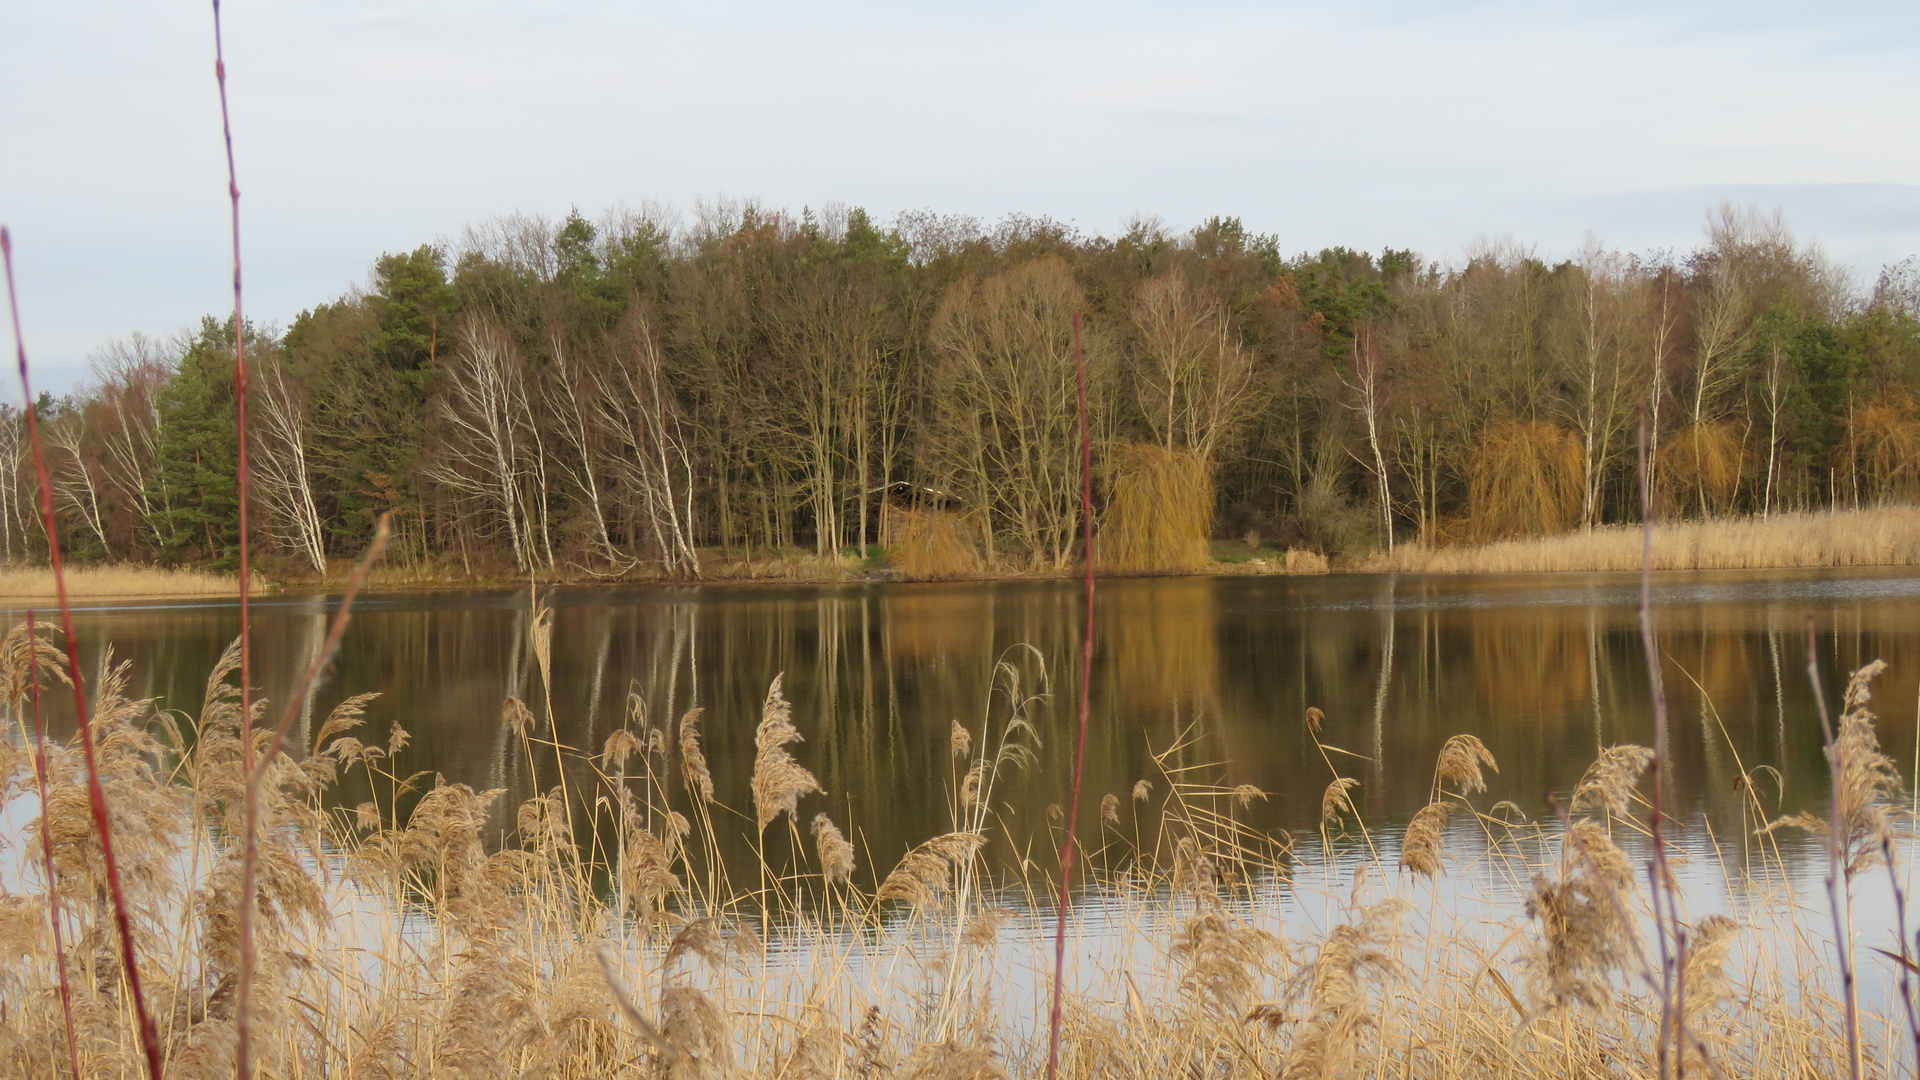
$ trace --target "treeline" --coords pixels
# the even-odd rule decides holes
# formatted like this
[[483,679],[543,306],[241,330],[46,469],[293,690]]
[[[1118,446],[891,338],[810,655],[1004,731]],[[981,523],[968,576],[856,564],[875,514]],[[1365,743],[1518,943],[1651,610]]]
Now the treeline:
[[[1072,313],[1081,312],[1101,528],[1128,537],[1245,538],[1337,554],[1417,540],[1433,543],[1553,531],[1637,517],[1636,415],[1648,416],[1657,495],[1667,515],[1701,516],[1876,503],[1920,486],[1920,278],[1911,259],[1862,290],[1768,216],[1728,207],[1712,215],[1702,246],[1683,256],[1631,256],[1594,247],[1558,264],[1513,247],[1485,246],[1460,267],[1439,267],[1407,251],[1283,254],[1278,241],[1223,217],[1178,236],[1147,222],[1117,237],[1087,236],[1051,220],[1014,218],[990,229],[964,218],[906,214],[883,228],[859,210],[795,216],[743,205],[681,227],[640,215],[508,217],[469,229],[458,242],[380,257],[365,288],[305,311],[283,331],[249,326],[251,454],[259,533],[283,572],[316,573],[367,545],[379,515],[393,513],[396,557],[415,566],[480,573],[700,576],[703,563],[802,552],[832,556],[894,539],[894,518],[941,515],[983,565],[1056,568],[1073,559],[1081,507]],[[67,548],[80,557],[221,567],[233,563],[238,536],[232,325],[211,318],[176,340],[137,337],[102,348],[83,389],[40,402]],[[43,553],[18,410],[0,416],[0,544],[9,560]]]

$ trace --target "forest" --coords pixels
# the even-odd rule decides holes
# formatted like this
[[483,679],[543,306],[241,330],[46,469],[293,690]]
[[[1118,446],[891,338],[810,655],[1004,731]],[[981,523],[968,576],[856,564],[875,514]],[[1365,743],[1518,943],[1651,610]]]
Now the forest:
[[[1302,549],[1341,558],[1415,543],[1432,548],[1639,520],[1637,434],[1644,416],[1656,502],[1663,517],[1701,519],[1899,502],[1920,487],[1920,270],[1913,258],[1861,283],[1766,212],[1726,204],[1711,212],[1694,251],[1626,254],[1590,242],[1575,258],[1552,263],[1513,243],[1483,242],[1452,266],[1404,250],[1283,253],[1282,241],[1223,216],[1180,234],[1149,219],[1107,238],[1043,218],[976,219],[917,212],[880,224],[859,208],[790,213],[738,203],[700,208],[690,222],[642,212],[498,217],[442,242],[378,257],[365,285],[303,311],[287,327],[244,326],[255,541],[270,573],[286,579],[336,576],[390,512],[393,560],[416,571],[482,577],[695,579],[760,559],[866,563],[892,555],[914,575],[1054,572],[1076,559],[1081,486],[1073,313],[1082,323],[1101,563],[1116,569],[1191,569],[1218,543]],[[66,548],[82,561],[226,569],[238,558],[234,324],[207,316],[193,332],[113,340],[94,354],[86,383],[40,409]],[[0,545],[9,563],[45,557],[22,413],[0,413]]]

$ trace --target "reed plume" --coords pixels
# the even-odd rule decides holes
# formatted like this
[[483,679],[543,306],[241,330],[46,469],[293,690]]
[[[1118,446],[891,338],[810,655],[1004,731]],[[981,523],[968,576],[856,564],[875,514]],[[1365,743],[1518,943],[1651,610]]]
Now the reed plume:
[[1480,793],[1486,790],[1482,767],[1498,772],[1498,765],[1493,755],[1475,735],[1459,734],[1449,738],[1444,745],[1436,765],[1437,783],[1453,782],[1462,793]]
[[[1867,707],[1872,698],[1871,683],[1888,665],[1877,659],[1852,673],[1843,700],[1843,710],[1831,745],[1825,752],[1836,779],[1834,787],[1837,798],[1835,816],[1840,823],[1838,841],[1844,874],[1849,879],[1880,862],[1884,840],[1893,834],[1890,807],[1896,806],[1904,787],[1897,767],[1881,750],[1875,726],[1878,717]],[[1805,812],[1776,819],[1763,832],[1791,826],[1830,836],[1834,822]]]
[[875,897],[880,900],[901,900],[922,911],[938,911],[943,909],[945,896],[952,890],[954,873],[972,860],[985,843],[985,836],[977,832],[960,831],[935,837],[910,850],[884,881]]
[[816,841],[817,851],[823,874],[827,882],[849,883],[855,860],[855,850],[825,812],[814,816],[811,828]]
[[1311,962],[1301,974],[1306,983],[1309,1004],[1304,1027],[1289,1048],[1278,1074],[1281,1080],[1312,1080],[1349,1075],[1370,1056],[1370,1042],[1381,1024],[1372,994],[1382,991],[1403,970],[1396,956],[1400,922],[1406,906],[1398,901],[1385,901],[1358,909],[1357,919],[1334,927],[1320,944]]
[[1431,803],[1418,812],[1409,824],[1403,839],[1401,865],[1412,872],[1431,878],[1439,874],[1443,868],[1445,828],[1453,804],[1441,800]]
[[1337,827],[1342,823],[1342,814],[1354,814],[1355,810],[1349,792],[1361,783],[1357,778],[1336,777],[1324,790],[1320,806],[1321,823],[1323,827]]
[[1112,824],[1118,824],[1120,815],[1119,814],[1120,800],[1115,794],[1107,793],[1102,798],[1100,810],[1101,819],[1105,822]]
[[679,745],[681,757],[681,775],[684,789],[696,795],[701,803],[711,803],[714,792],[714,784],[701,743],[700,723],[705,710],[693,707],[682,716],[679,726]]
[[783,812],[791,818],[797,814],[797,801],[804,795],[823,791],[813,774],[796,762],[785,748],[804,739],[791,721],[791,707],[780,691],[784,674],[776,676],[770,685],[756,732],[756,755],[751,785],[758,827],[761,831]]
[[1561,869],[1555,877],[1537,876],[1527,910],[1540,928],[1540,946],[1529,962],[1543,1010],[1579,1004],[1593,1009],[1611,1005],[1610,980],[1632,955],[1634,927],[1627,921],[1620,899],[1633,884],[1631,863],[1601,828],[1587,821],[1574,821],[1565,836]]
[[1579,814],[1598,810],[1613,816],[1626,816],[1630,810],[1629,801],[1641,777],[1653,759],[1653,750],[1628,743],[1604,749],[1583,775],[1573,794],[1570,809],[1573,814]]

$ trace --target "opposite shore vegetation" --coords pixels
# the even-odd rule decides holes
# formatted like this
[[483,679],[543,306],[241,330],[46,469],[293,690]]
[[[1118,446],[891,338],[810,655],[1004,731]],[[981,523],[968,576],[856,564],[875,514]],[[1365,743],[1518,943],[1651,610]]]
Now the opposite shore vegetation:
[[[1116,237],[1088,236],[1042,218],[994,225],[922,213],[879,224],[857,209],[792,215],[740,204],[673,220],[634,214],[494,219],[440,245],[379,257],[367,285],[312,307],[283,329],[249,326],[258,559],[275,582],[335,580],[389,510],[396,534],[383,575],[393,581],[811,578],[884,568],[907,578],[1061,573],[1075,561],[1079,483],[1069,313],[1085,312],[1102,567],[1118,572],[1183,572],[1232,561],[1242,570],[1455,566],[1465,547],[1573,533],[1520,558],[1510,545],[1484,565],[1608,566],[1606,526],[1638,518],[1632,467],[1635,416],[1648,418],[1660,519],[1745,535],[1776,552],[1769,564],[1908,562],[1876,551],[1888,506],[1920,495],[1920,263],[1891,266],[1872,285],[1852,281],[1773,218],[1733,206],[1716,210],[1696,251],[1640,258],[1595,247],[1559,264],[1495,244],[1448,268],[1403,251],[1283,254],[1279,242],[1222,217],[1181,235],[1145,222]],[[112,342],[95,355],[92,380],[44,410],[64,547],[81,563],[230,572],[237,548],[231,327],[209,319],[193,334]],[[0,559],[29,565],[45,556],[17,410],[0,413]]]

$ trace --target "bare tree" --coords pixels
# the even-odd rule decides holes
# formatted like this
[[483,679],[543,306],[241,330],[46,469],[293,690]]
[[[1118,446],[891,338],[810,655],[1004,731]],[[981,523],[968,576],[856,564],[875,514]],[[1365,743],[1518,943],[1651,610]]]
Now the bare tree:
[[1388,467],[1383,444],[1385,392],[1381,358],[1373,326],[1365,325],[1356,328],[1353,345],[1354,361],[1351,378],[1342,377],[1342,382],[1355,398],[1347,404],[1362,420],[1370,453],[1366,459],[1355,456],[1374,478],[1378,497],[1380,519],[1385,546],[1390,553],[1393,549],[1392,504]]
[[48,442],[56,452],[52,475],[55,500],[74,513],[98,541],[103,552],[111,558],[112,550],[102,516],[99,471],[89,460],[91,446],[85,428],[84,402],[69,401],[44,426]]
[[0,404],[0,553],[8,563],[14,561],[16,548],[23,559],[28,554],[27,541],[30,534],[27,501],[22,490],[21,473],[26,450],[24,415],[20,409],[9,404]]
[[636,307],[623,321],[612,337],[612,363],[595,372],[594,407],[613,449],[608,456],[616,481],[650,538],[664,570],[673,577],[699,578],[701,568],[694,540],[693,492],[695,479],[690,435],[667,381],[663,357],[645,309]]
[[182,350],[179,342],[164,343],[137,333],[128,338],[110,341],[89,359],[89,368],[103,413],[101,437],[104,444],[103,464],[106,487],[139,518],[136,531],[145,530],[157,544],[163,539],[155,523],[173,508],[170,494],[156,463],[162,421],[159,406],[160,392],[172,374]]
[[591,537],[596,553],[613,566],[631,565],[612,542],[599,478],[604,466],[602,446],[590,406],[594,376],[588,372],[586,361],[567,347],[560,331],[550,332],[549,347],[551,361],[544,387],[562,439],[573,452],[573,459],[561,458],[561,468],[570,475],[586,501],[592,530]]
[[[927,457],[943,486],[958,493],[976,515],[989,553],[997,532],[1008,533],[1035,566],[1065,567],[1071,557],[1079,511],[1080,468],[1071,315],[1084,301],[1067,265],[1057,258],[1044,258],[980,281],[962,280],[950,290],[934,318],[930,337],[939,360]],[[1105,339],[1089,325],[1085,335],[1089,395],[1097,423],[1112,381],[1112,365]]]
[[1183,276],[1175,274],[1146,280],[1136,288],[1130,312],[1142,343],[1133,365],[1136,398],[1155,439],[1169,449],[1181,446],[1193,449],[1210,468],[1225,445],[1230,443],[1260,405],[1252,355],[1238,344],[1221,302],[1194,289]]
[[251,391],[260,422],[254,430],[252,453],[253,478],[269,517],[282,539],[301,552],[316,573],[324,579],[327,569],[325,534],[316,505],[309,469],[310,454],[304,404],[298,384],[287,374],[285,356],[276,348],[259,357]]
[[1598,523],[1601,507],[1602,481],[1614,457],[1614,444],[1629,422],[1635,388],[1631,385],[1632,363],[1627,337],[1632,320],[1632,297],[1626,260],[1619,253],[1605,251],[1590,237],[1578,260],[1578,274],[1570,279],[1573,293],[1564,323],[1569,331],[1562,346],[1569,375],[1573,424],[1581,439],[1583,458],[1581,525],[1588,530]]
[[478,502],[505,526],[518,570],[532,570],[539,558],[535,525],[525,487],[530,472],[525,423],[530,413],[526,400],[523,357],[498,322],[487,315],[471,312],[462,323],[459,344],[447,373],[447,392],[441,403],[440,416],[446,430],[439,461],[429,468],[429,475],[458,494]]

